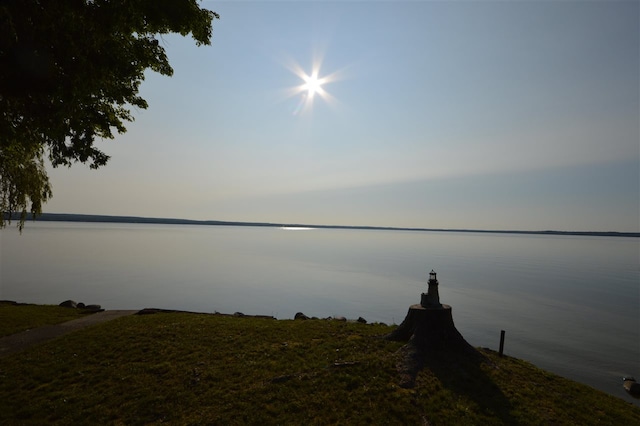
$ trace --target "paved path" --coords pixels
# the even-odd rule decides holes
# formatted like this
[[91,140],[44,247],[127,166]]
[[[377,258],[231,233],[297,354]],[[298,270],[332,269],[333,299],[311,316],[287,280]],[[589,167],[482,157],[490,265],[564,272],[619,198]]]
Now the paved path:
[[0,357],[21,351],[31,346],[51,340],[74,331],[91,325],[100,323],[124,316],[134,314],[138,312],[137,310],[106,310],[93,314],[89,314],[83,317],[59,324],[40,327],[0,338]]

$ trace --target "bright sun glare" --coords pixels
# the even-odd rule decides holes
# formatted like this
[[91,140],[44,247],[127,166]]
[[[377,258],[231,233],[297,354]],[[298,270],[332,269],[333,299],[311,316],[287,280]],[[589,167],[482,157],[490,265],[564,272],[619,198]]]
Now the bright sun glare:
[[319,79],[316,71],[310,76],[303,75],[303,79],[306,83],[302,86],[302,90],[306,90],[308,98],[312,98],[317,93],[323,95],[324,93],[321,86],[324,82],[324,79]]
[[338,72],[319,77],[319,72],[321,64],[321,60],[314,60],[311,73],[307,74],[296,62],[290,61],[286,66],[305,83],[289,89],[287,89],[287,97],[293,97],[301,95],[298,105],[292,114],[297,115],[311,109],[313,104],[313,100],[316,94],[323,98],[323,100],[330,104],[336,103],[336,99],[325,90],[323,86],[339,79]]

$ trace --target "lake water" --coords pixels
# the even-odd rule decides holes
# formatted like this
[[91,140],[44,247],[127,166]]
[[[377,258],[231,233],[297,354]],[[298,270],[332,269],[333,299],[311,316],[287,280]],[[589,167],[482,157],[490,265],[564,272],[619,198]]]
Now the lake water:
[[621,377],[631,375],[640,376],[640,247],[638,238],[366,230],[304,229],[178,225],[41,222],[27,224],[22,236],[13,227],[0,231],[0,298],[34,303],[57,304],[67,299],[102,305],[105,309],[137,309],[152,307],[195,311],[273,315],[279,318],[292,318],[298,310],[314,317],[342,316],[400,324],[411,305],[419,302],[431,269],[438,273],[440,301],[452,306],[455,325],[471,345],[498,349],[500,330],[506,330],[505,353],[640,405],[623,391]]

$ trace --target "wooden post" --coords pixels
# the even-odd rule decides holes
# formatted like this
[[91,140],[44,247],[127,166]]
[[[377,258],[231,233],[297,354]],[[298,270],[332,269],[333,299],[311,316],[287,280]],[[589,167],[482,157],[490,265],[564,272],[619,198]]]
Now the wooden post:
[[501,330],[500,342],[499,351],[499,356],[501,357],[503,356],[504,342],[505,334],[505,330]]

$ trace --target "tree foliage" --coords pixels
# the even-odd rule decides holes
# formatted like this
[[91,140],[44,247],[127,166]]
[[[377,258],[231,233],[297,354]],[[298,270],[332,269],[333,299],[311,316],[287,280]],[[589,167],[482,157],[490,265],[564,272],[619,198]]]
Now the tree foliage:
[[42,205],[52,194],[44,163],[45,154],[54,166],[70,166],[79,161],[95,169],[106,164],[109,157],[93,145],[96,139],[114,139],[114,132],[123,133],[127,130],[124,123],[134,121],[129,108],[145,109],[149,105],[137,92],[147,69],[169,76],[173,73],[165,51],[158,39],[163,34],[176,33],[184,36],[191,35],[198,46],[210,44],[213,20],[220,17],[214,12],[201,8],[196,0],[7,0],[0,3],[0,226],[4,228],[12,212],[22,212],[19,227],[23,226],[27,211],[40,214]]

